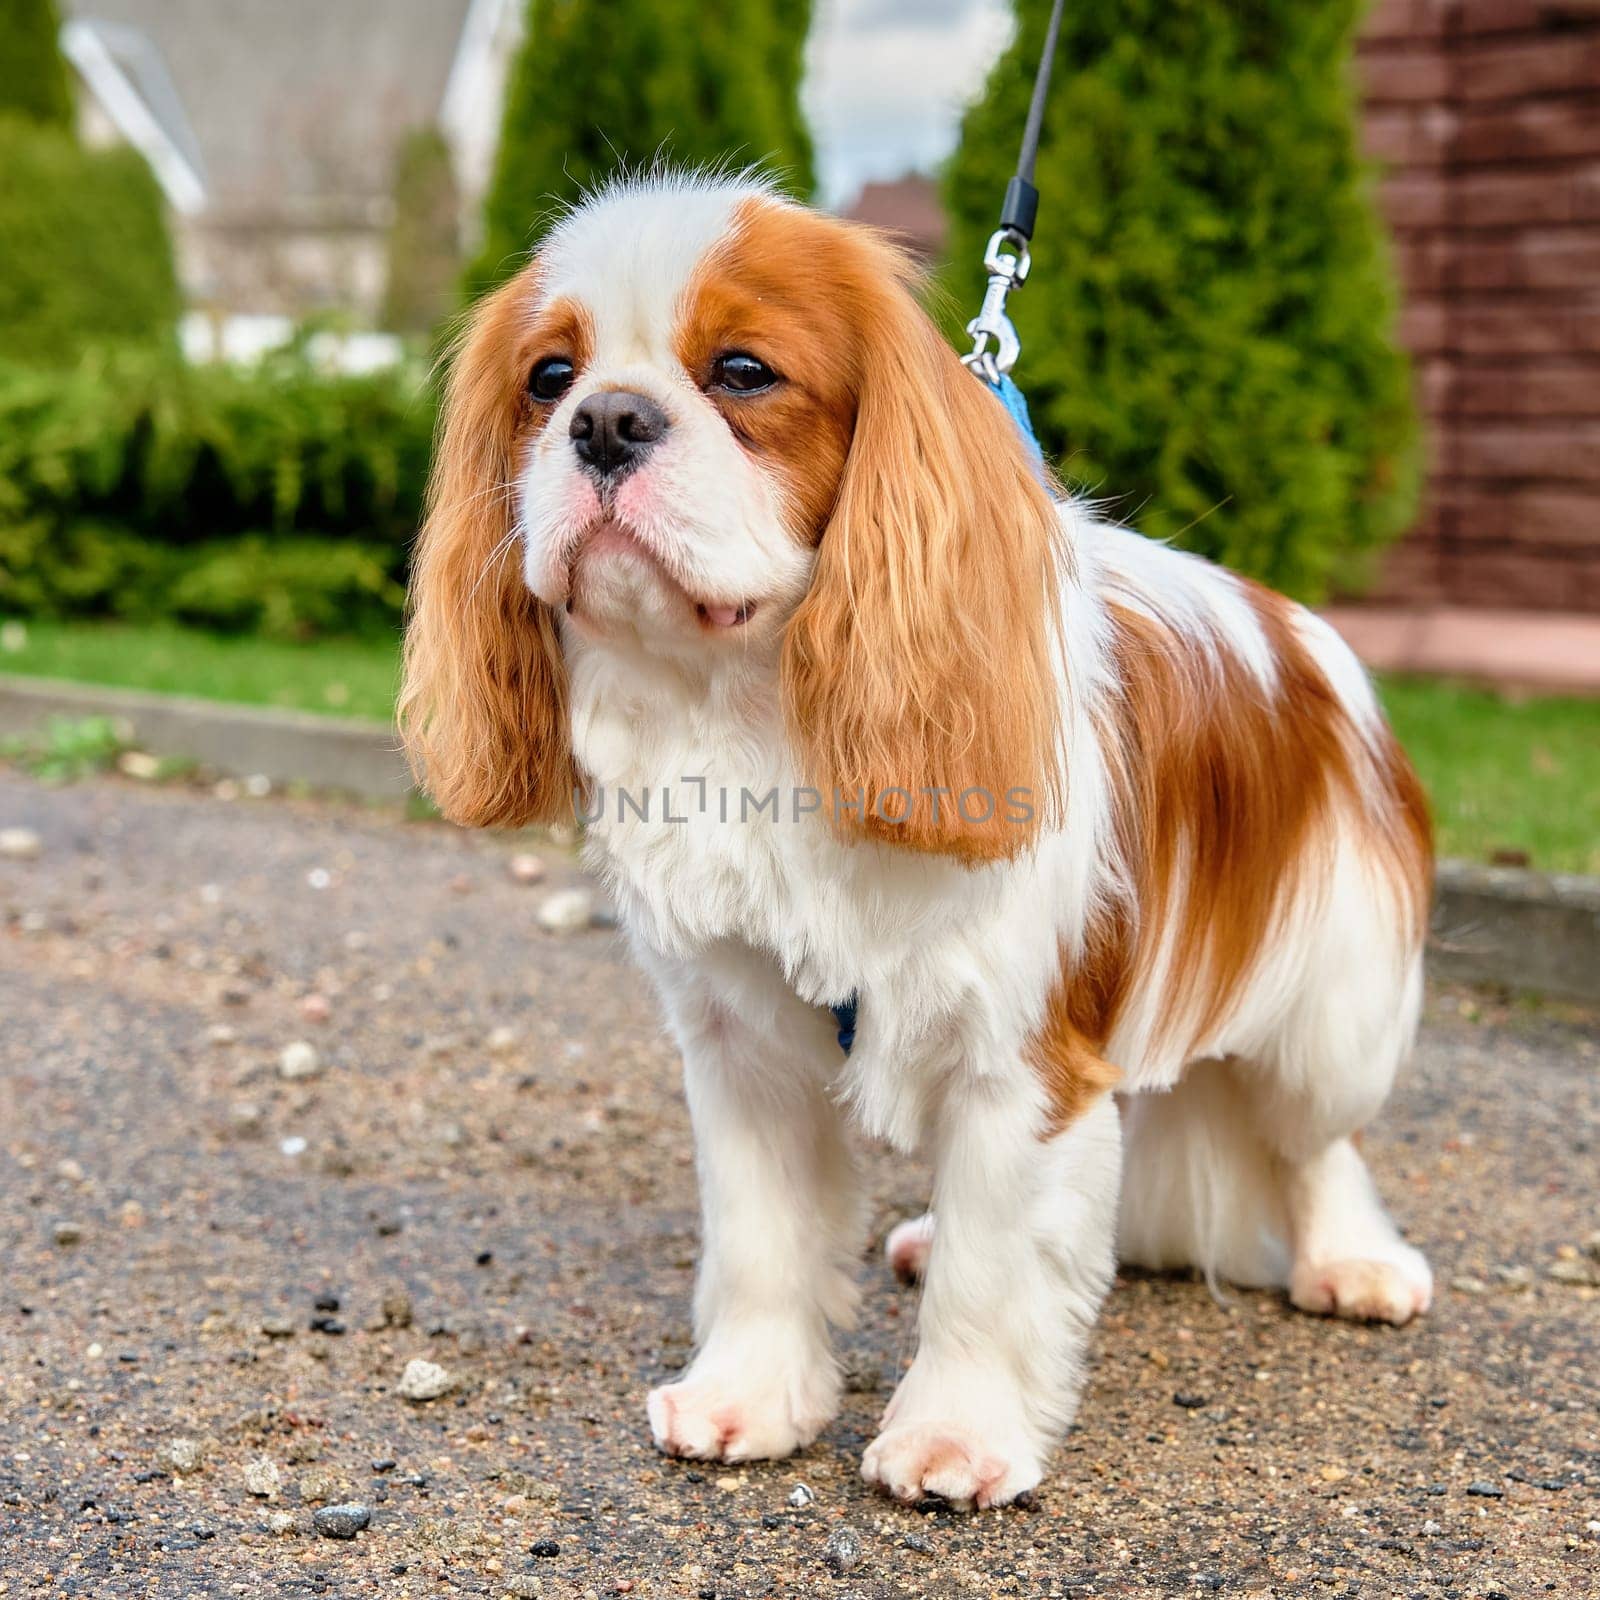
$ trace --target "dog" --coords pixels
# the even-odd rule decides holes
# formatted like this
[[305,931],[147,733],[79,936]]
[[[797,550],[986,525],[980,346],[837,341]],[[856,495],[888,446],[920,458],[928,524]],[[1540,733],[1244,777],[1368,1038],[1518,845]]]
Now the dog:
[[728,1462],[786,1456],[817,1437],[841,1399],[829,1330],[850,1323],[865,1219],[848,1129],[932,1156],[933,1210],[889,1235],[890,1263],[923,1281],[916,1351],[863,1458],[863,1477],[901,1499],[998,1506],[1036,1486],[1081,1397],[1087,1341],[1118,1261],[1286,1290],[1304,1311],[1403,1324],[1430,1305],[1430,1269],[1388,1218],[1355,1145],[1412,1046],[1433,861],[1426,802],[1355,657],[1315,614],[1229,572],[1099,519],[1091,505],[1051,494],[1011,420],[919,309],[908,259],[882,236],[783,199],[758,178],[659,171],[615,182],[565,214],[524,269],[479,304],[454,357],[413,583],[400,711],[411,755],[447,818],[508,827],[584,816],[586,860],[608,885],[681,1049],[704,1210],[692,1363],[647,1399],[653,1439],[669,1455]]

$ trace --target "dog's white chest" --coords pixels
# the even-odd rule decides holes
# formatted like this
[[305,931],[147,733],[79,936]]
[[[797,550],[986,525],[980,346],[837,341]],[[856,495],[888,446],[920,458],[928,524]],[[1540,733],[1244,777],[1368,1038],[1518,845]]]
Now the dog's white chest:
[[663,955],[691,959],[729,941],[770,954],[795,992],[817,1003],[836,1001],[903,968],[932,943],[957,933],[972,912],[981,877],[950,864],[868,843],[845,843],[834,830],[834,807],[850,800],[810,789],[790,757],[778,707],[753,698],[726,707],[712,697],[690,702],[662,688],[649,702],[606,694],[579,670],[573,717],[575,754],[592,783],[585,811],[588,865],[606,880],[631,931]]
[[[684,706],[665,693],[648,705],[595,702],[575,708],[575,750],[592,784],[585,808],[588,863],[607,880],[631,929],[662,954],[692,958],[725,940],[772,952],[797,988],[820,995],[842,983],[849,989],[850,954],[838,949],[840,924],[826,903],[837,899],[848,852],[828,839],[816,799],[794,775],[775,717],[754,706],[742,723],[708,705]],[[820,930],[832,915],[832,937]]]

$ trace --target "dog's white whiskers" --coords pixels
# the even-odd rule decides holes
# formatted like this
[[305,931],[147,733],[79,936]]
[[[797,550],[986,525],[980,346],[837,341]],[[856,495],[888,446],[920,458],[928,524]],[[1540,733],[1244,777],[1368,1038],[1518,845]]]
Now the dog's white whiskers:
[[486,558],[481,571],[463,605],[463,609],[470,604],[495,569],[504,562],[505,557],[521,536],[520,524],[514,524],[504,537],[499,541]]

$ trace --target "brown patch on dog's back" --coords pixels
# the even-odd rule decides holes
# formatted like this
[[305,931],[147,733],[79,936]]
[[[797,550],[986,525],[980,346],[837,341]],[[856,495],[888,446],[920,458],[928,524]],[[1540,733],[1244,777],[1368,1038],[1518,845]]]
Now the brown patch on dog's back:
[[1102,1095],[1114,1089],[1122,1074],[1099,1054],[1103,1038],[1097,1044],[1085,1030],[1084,1022],[1097,1023],[1092,975],[1068,972],[1064,963],[1062,974],[1049,992],[1043,1024],[1028,1043],[1028,1062],[1041,1079],[1048,1097],[1051,1118],[1044,1136],[1058,1134],[1082,1116]]
[[1131,882],[1126,899],[1106,906],[1091,924],[1083,956],[1065,964],[1033,1047],[1059,1126],[1082,1112],[1106,1086],[1105,1050],[1133,989],[1160,979],[1164,1012],[1155,1043],[1190,1057],[1224,1024],[1237,1005],[1301,874],[1330,869],[1337,825],[1359,829],[1360,844],[1391,883],[1408,939],[1421,943],[1431,888],[1431,830],[1420,782],[1389,731],[1359,729],[1295,628],[1292,602],[1245,580],[1237,580],[1259,622],[1275,665],[1276,682],[1267,689],[1222,632],[1200,640],[1124,602],[1108,601],[1120,695],[1107,708],[1099,733],[1110,758],[1116,845]]

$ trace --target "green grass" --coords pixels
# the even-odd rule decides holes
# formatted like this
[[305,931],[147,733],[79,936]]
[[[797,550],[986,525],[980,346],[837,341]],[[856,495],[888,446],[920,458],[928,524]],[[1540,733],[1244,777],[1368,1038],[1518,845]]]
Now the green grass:
[[[1507,698],[1489,691],[1434,680],[1387,679],[1379,686],[1399,737],[1411,754],[1434,803],[1441,854],[1485,861],[1498,852],[1520,853],[1541,870],[1600,874],[1600,701],[1553,697]],[[0,625],[0,670],[385,720],[391,715],[397,674],[395,641],[383,639],[294,645],[212,635],[176,627],[29,622]]]
[[31,621],[0,626],[0,672],[51,677],[337,715],[390,719],[397,680],[397,643],[391,639],[323,641],[303,646],[242,636],[221,636],[164,623],[145,626]]
[[1540,870],[1600,874],[1600,701],[1557,697],[1504,697],[1491,691],[1435,680],[1390,678],[1379,685],[1396,733],[1416,764],[1434,806],[1440,854],[1482,861],[1500,852],[1519,853]]

